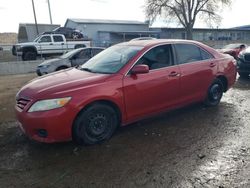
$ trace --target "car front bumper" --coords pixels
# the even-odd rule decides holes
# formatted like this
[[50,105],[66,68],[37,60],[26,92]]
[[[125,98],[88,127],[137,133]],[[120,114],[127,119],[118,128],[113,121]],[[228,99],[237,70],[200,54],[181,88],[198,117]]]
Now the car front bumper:
[[30,138],[37,141],[47,143],[60,142],[72,140],[72,127],[75,116],[76,118],[77,112],[72,108],[66,108],[64,107],[42,112],[29,112],[19,109],[16,105],[15,111],[19,126],[24,133]]

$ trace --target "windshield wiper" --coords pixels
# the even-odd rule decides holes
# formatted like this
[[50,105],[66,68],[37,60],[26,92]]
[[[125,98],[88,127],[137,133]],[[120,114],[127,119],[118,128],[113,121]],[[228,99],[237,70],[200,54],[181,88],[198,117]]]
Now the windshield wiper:
[[89,72],[94,73],[94,71],[88,68],[80,68],[80,70],[83,70]]

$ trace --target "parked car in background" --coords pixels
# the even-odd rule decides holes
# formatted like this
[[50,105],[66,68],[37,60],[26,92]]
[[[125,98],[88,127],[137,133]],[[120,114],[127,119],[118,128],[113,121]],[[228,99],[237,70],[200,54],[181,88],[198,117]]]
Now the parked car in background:
[[3,49],[0,45],[0,51],[3,51]]
[[247,45],[245,44],[238,43],[236,44],[229,44],[223,47],[219,51],[223,53],[228,54],[232,56],[236,59],[238,58],[239,53],[247,47]]
[[39,36],[32,42],[23,43],[19,43],[13,46],[12,49],[12,54],[14,55],[21,56],[23,61],[30,60],[36,60],[38,56],[48,57],[47,56],[62,54],[70,50],[78,48],[86,47],[90,47],[91,43],[91,41],[86,41],[82,40],[76,41],[72,41],[66,40],[65,36],[61,34],[44,34]]
[[233,57],[224,55],[209,47],[199,42],[183,40],[142,40],[118,44],[106,49],[92,58],[87,62],[78,68],[71,68],[37,78],[25,85],[16,95],[16,113],[19,124],[22,130],[31,138],[38,141],[47,143],[71,140],[72,139],[80,144],[95,144],[101,142],[110,138],[119,125],[125,125],[156,114],[178,108],[192,103],[203,102],[209,106],[215,106],[219,104],[223,94],[234,84],[236,77],[236,63]]
[[91,58],[102,51],[105,48],[97,47],[88,47],[86,48],[79,48],[68,52],[57,58],[46,60],[37,67],[37,75],[40,76],[46,74],[64,69],[71,67],[78,66],[83,64]]
[[83,39],[84,37],[83,33],[82,33],[78,30],[67,27],[60,27],[56,28],[52,31],[47,31],[42,34],[62,34],[66,37],[64,38],[71,39]]
[[239,57],[237,61],[237,70],[240,76],[245,78],[249,77],[250,71],[250,47],[249,47],[244,50],[240,52]]

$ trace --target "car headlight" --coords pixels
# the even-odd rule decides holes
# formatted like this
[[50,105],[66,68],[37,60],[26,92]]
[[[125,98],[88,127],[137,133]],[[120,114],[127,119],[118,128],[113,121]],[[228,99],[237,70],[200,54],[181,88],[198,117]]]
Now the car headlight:
[[28,112],[32,112],[43,111],[50,110],[62,107],[68,103],[71,99],[71,97],[67,97],[63,98],[51,99],[41,100],[36,102],[32,105],[28,111]]

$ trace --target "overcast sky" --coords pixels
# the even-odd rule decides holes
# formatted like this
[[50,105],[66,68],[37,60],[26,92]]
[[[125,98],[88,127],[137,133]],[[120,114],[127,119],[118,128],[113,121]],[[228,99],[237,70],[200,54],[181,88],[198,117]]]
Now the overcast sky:
[[[104,19],[134,20],[141,21],[145,21],[144,8],[143,8],[145,0],[50,0],[52,14],[53,24],[59,24],[63,26],[67,18],[79,18]],[[0,32],[17,32],[19,23],[34,23],[34,19],[32,5],[32,0],[0,0]],[[223,18],[222,22],[219,28],[226,28],[243,25],[250,25],[250,13],[249,9],[250,5],[250,0],[234,0],[234,2],[230,8],[224,9],[222,14]],[[38,23],[50,23],[48,7],[47,0],[34,0],[37,19]],[[199,22],[196,25],[196,27],[206,27],[206,25]],[[164,24],[162,22],[158,22],[155,26],[161,26]]]

